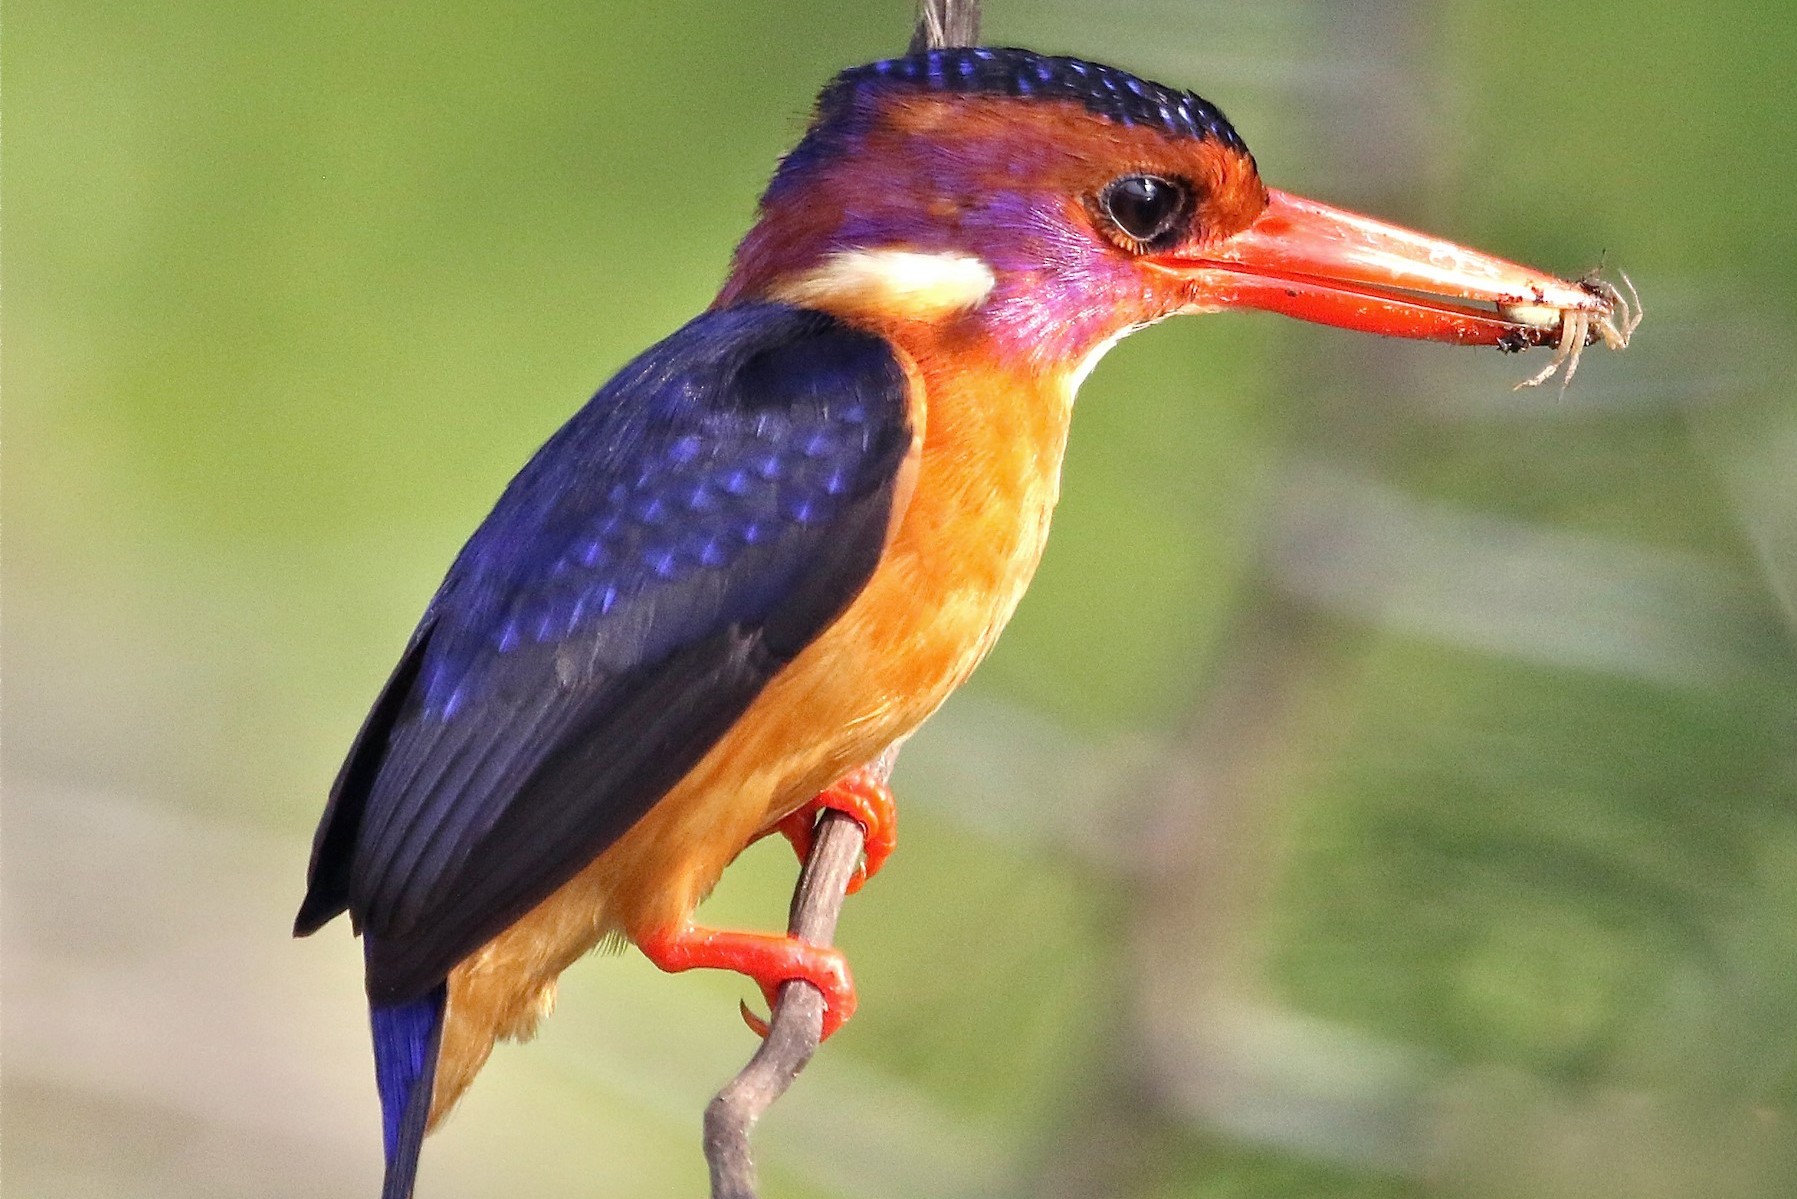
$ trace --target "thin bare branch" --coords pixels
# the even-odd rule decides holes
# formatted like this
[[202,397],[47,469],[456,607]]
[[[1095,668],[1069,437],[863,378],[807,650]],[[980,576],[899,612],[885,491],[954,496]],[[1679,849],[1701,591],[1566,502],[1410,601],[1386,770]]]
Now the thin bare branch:
[[[714,1199],[755,1199],[755,1169],[748,1137],[761,1115],[778,1099],[808,1062],[819,1044],[825,1006],[823,994],[808,983],[793,981],[781,986],[769,1022],[768,1034],[746,1067],[710,1102],[704,1117],[704,1141]],[[831,943],[847,885],[861,854],[863,838],[859,823],[842,813],[826,812],[795,893],[789,930],[793,936],[824,946]]]
[[980,30],[980,0],[919,0],[917,7],[917,21],[909,49],[913,53],[935,48],[978,45]]
[[[710,1169],[712,1199],[755,1199],[757,1192],[749,1135],[759,1118],[786,1090],[812,1057],[820,1042],[825,1005],[823,994],[806,982],[794,981],[782,984],[770,1015],[768,1034],[748,1064],[709,1104],[704,1117],[704,1148]],[[821,818],[813,847],[800,876],[791,906],[788,934],[816,945],[830,945],[849,883],[865,846],[863,829],[852,817],[829,810]],[[893,746],[871,766],[882,780],[889,777],[898,752]]]

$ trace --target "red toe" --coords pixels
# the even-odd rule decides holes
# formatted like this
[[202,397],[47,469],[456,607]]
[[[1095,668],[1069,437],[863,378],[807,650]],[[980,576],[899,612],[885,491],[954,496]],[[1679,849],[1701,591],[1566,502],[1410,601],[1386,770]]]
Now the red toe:
[[[758,984],[771,1008],[777,998],[780,985],[791,980],[810,983],[824,995],[826,1006],[821,1037],[827,1039],[853,1014],[858,1001],[845,956],[837,948],[814,945],[790,936],[718,930],[688,926],[641,936],[637,943],[648,958],[665,971],[676,972],[696,968],[722,968],[742,973]],[[765,1036],[766,1026],[745,1009],[744,1014],[751,1027]]]
[[857,892],[866,881],[879,871],[896,846],[896,802],[888,785],[867,767],[851,772],[778,823],[774,828],[791,842],[801,862],[808,859],[815,836],[816,818],[825,810],[840,811],[856,820],[865,831],[864,864],[858,868],[847,889],[850,894]]

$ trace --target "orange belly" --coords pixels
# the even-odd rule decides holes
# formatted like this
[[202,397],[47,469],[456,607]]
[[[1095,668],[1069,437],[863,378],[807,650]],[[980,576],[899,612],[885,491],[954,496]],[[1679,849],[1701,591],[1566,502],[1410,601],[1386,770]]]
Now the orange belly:
[[630,937],[683,923],[746,844],[835,780],[912,732],[980,662],[1008,620],[1038,564],[1056,496],[1070,404],[1065,381],[981,371],[936,379],[930,355],[907,363],[928,405],[914,404],[913,425],[920,433],[914,489],[893,523],[886,551],[870,582],[848,609],[767,686],[726,736],[649,813],[572,880],[453,970],[433,1107],[433,1123],[447,1111],[485,1060],[496,1038],[526,1038],[551,1007],[558,974],[609,934]]

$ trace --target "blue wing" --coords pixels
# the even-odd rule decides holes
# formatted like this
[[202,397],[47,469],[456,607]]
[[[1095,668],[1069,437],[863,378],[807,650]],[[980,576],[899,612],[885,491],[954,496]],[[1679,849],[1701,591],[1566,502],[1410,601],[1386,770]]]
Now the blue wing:
[[368,963],[370,999],[391,1004],[424,995],[460,960],[552,892],[643,816],[717,741],[777,671],[829,624],[865,585],[884,549],[895,480],[912,444],[903,373],[886,342],[817,313],[768,304],[709,312],[630,363],[532,457],[458,556],[349,754],[321,823],[296,932],[309,933],[344,909],[375,941]]

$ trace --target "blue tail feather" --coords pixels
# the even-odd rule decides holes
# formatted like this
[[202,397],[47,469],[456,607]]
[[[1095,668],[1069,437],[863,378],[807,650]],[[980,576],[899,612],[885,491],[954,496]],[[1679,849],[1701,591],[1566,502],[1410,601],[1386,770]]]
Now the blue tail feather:
[[410,1199],[430,1108],[447,994],[446,984],[440,984],[421,998],[395,1005],[370,1005],[377,1082],[382,1107],[386,1170],[381,1199]]

